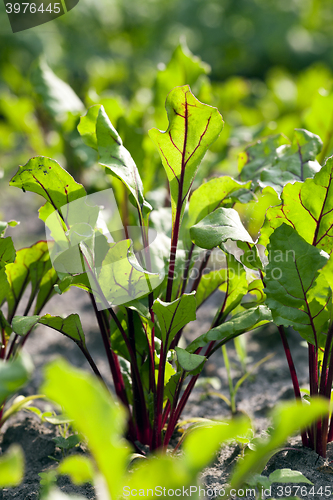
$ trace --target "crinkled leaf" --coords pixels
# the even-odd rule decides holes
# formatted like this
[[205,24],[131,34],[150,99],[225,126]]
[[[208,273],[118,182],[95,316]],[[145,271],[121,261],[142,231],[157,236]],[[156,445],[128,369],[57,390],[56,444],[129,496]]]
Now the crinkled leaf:
[[285,144],[285,139],[280,135],[267,138],[259,141],[255,144],[247,148],[241,159],[241,179],[244,181],[250,180],[257,181],[261,187],[272,186],[276,191],[280,192],[285,184],[297,180],[304,180],[309,177],[313,177],[320,169],[320,165],[315,159],[320,152],[322,147],[322,141],[318,136],[302,129],[295,129],[294,137],[292,143]]
[[85,347],[85,338],[84,333],[82,327],[80,318],[78,314],[72,314],[63,319],[59,316],[51,316],[49,313],[39,319],[39,323],[47,326],[60,332],[73,340],[78,344],[80,344]]
[[116,243],[110,244],[110,248],[103,262],[98,275],[98,281],[106,300],[115,305],[121,305],[148,294],[159,285],[161,280],[159,274],[149,273],[142,268],[136,260],[131,248],[131,240],[123,240]]
[[200,347],[205,347],[210,341],[225,342],[236,337],[241,334],[251,330],[271,321],[272,319],[270,310],[265,305],[260,305],[260,306],[246,310],[235,315],[228,321],[211,330],[195,339],[186,349],[188,352],[193,353]]
[[159,299],[156,299],[153,306],[153,310],[157,316],[161,330],[162,335],[162,339],[167,348],[169,347],[173,339],[182,328],[191,321],[196,320],[196,304],[195,291],[190,294],[184,294],[179,298],[172,302],[168,303],[164,302]]
[[29,379],[32,373],[34,368],[31,360],[29,356],[25,354],[21,354],[13,360],[5,361],[0,360],[0,404],[9,396],[13,394],[26,383]]
[[127,417],[123,409],[112,399],[108,389],[98,382],[94,376],[88,374],[81,370],[72,367],[66,362],[62,360],[51,363],[46,367],[45,380],[42,389],[43,393],[52,400],[61,405],[68,416],[73,419],[75,427],[88,441],[89,447],[98,467],[106,482],[110,498],[117,498],[121,493],[121,488],[123,484],[125,471],[129,454],[129,450],[122,436],[125,429]]
[[[59,165],[56,161],[46,157],[40,156],[32,158],[25,166],[20,166],[18,171],[10,181],[10,185],[36,193],[43,197],[51,204],[53,208],[58,210],[63,206],[86,195],[84,187],[75,181],[71,175]],[[66,213],[62,215],[66,219]]]
[[14,487],[19,485],[23,479],[24,473],[24,455],[22,450],[20,446],[13,444],[0,458],[0,488]]
[[266,214],[265,222],[261,231],[261,236],[258,242],[266,245],[270,236],[276,227],[278,227],[283,223],[290,225],[309,243],[331,254],[333,247],[333,219],[332,215],[333,207],[333,157],[331,157],[316,175],[312,179],[308,179],[303,183],[287,184],[284,188],[281,197],[282,202],[279,206],[269,208]]
[[169,123],[168,129],[164,132],[155,129],[149,130],[149,135],[157,147],[169,181],[171,198],[173,224],[175,221],[177,206],[182,209],[182,213],[199,165],[209,147],[217,138],[223,128],[223,120],[217,109],[204,104],[197,100],[191,92],[189,85],[174,88],[169,94],[166,101],[166,107]]
[[[318,271],[327,263],[328,256],[315,247],[308,243],[290,226],[283,224],[274,231],[270,238],[270,243],[268,247],[270,261],[266,269],[265,286],[265,292],[267,296],[266,303],[271,310],[274,322],[278,325],[292,326],[309,342],[313,344],[320,341],[319,336],[323,326],[329,318],[329,313],[325,307],[329,299],[327,295],[324,305],[311,295],[313,284],[319,275]],[[318,292],[323,293],[319,288]]]
[[84,111],[84,105],[69,85],[59,78],[54,73],[44,60],[39,60],[37,64],[33,69],[31,76],[31,81],[35,92],[39,97],[43,105],[53,118],[62,118],[65,113],[69,112],[78,113]]
[[177,355],[177,360],[181,367],[186,371],[191,372],[195,370],[200,367],[200,365],[204,366],[203,365],[206,360],[206,357],[201,355],[193,354],[190,353],[184,349],[183,349],[179,347],[175,347],[175,348]]
[[87,145],[97,150],[99,154],[99,162],[102,166],[106,167],[109,173],[117,177],[126,185],[138,206],[144,215],[153,209],[143,196],[143,185],[136,165],[128,150],[124,147],[121,139],[118,133],[110,121],[105,111],[103,106],[95,105],[90,108],[85,116],[81,117],[80,123],[78,127],[79,132]]
[[8,263],[12,263],[15,259],[16,253],[11,237],[6,237],[8,238],[0,238],[0,269],[4,268]]
[[[240,190],[240,188],[244,189],[247,193],[251,185],[251,181],[245,183],[241,183],[228,176],[224,176],[222,177],[214,178],[203,184],[192,193],[189,203],[189,216],[187,224],[190,227],[195,224],[222,205],[224,201]],[[242,194],[245,195],[244,191]]]
[[207,216],[198,223],[190,228],[190,233],[192,241],[201,248],[212,249],[221,245],[229,239],[236,241],[241,241],[253,244],[253,240],[241,222],[238,212],[236,210],[229,208],[219,208]]

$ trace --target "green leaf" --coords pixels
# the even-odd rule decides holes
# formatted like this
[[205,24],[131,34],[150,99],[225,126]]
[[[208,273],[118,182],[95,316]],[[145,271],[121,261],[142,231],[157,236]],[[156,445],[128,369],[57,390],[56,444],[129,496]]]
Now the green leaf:
[[203,368],[204,361],[205,363],[207,357],[199,355],[195,354],[191,354],[187,351],[186,350],[179,347],[175,347],[175,350],[177,354],[177,360],[181,367],[186,371],[191,372],[197,369],[201,364]]
[[7,361],[0,360],[0,403],[2,403],[7,397],[12,395],[28,381],[32,373],[34,368],[29,356],[27,355],[20,354],[16,359]]
[[68,450],[73,448],[80,442],[80,438],[77,434],[73,434],[66,438],[62,437],[64,436],[59,436],[52,439],[56,446],[64,450]]
[[[292,326],[309,342],[316,345],[319,340],[319,334],[323,326],[329,318],[329,314],[325,307],[328,301],[327,295],[323,306],[320,297],[313,297],[313,284],[319,275],[318,271],[327,263],[328,256],[315,247],[308,243],[290,226],[284,224],[275,230],[270,239],[268,249],[270,261],[266,269],[265,286],[265,292],[267,296],[266,303],[271,310],[274,322],[278,325]],[[324,291],[318,290],[319,295]]]
[[67,415],[74,420],[74,424],[79,433],[83,434],[88,441],[89,447],[99,470],[104,477],[111,498],[117,498],[121,493],[128,457],[130,452],[122,436],[125,430],[127,416],[122,408],[112,398],[106,387],[97,381],[95,377],[81,370],[71,367],[66,361],[61,360],[48,364],[45,370],[45,381],[42,388],[43,393],[48,397],[63,407]]
[[282,204],[276,207],[272,207],[267,210],[265,222],[261,231],[259,243],[266,245],[272,232],[283,223],[290,225],[309,243],[331,254],[333,247],[333,221],[332,217],[333,203],[333,157],[331,157],[316,175],[312,179],[308,179],[303,183],[287,184],[284,188],[281,196]]
[[44,262],[49,260],[48,243],[45,241],[40,241],[30,247],[21,249],[17,252],[15,262],[7,265],[5,270],[8,283],[8,286],[4,282],[4,287],[0,290],[1,302],[6,299],[8,304],[8,315],[9,321],[11,321],[12,315],[16,308],[30,280],[30,269],[36,262]]
[[270,310],[266,306],[260,305],[260,306],[246,310],[235,315],[228,321],[210,330],[206,333],[196,338],[186,349],[187,351],[192,353],[196,351],[199,347],[203,347],[212,341],[225,342],[257,327],[272,320]]
[[224,267],[220,269],[212,271],[202,276],[196,293],[197,308],[218,288],[227,294],[224,300],[223,314],[222,318],[226,317],[232,309],[234,309],[240,302],[244,295],[246,295],[248,286],[247,284],[246,273],[242,264],[236,260],[232,254],[226,254],[224,258]]
[[58,468],[58,472],[61,474],[70,476],[71,481],[76,485],[82,485],[89,482],[93,482],[95,474],[94,467],[90,458],[86,456],[77,455],[66,457],[61,463]]
[[15,316],[12,321],[12,327],[14,332],[19,335],[24,336],[36,325],[39,319],[39,316]]
[[105,111],[103,106],[95,105],[90,108],[85,116],[81,117],[80,123],[78,129],[85,143],[89,146],[97,150],[99,154],[99,163],[103,166],[107,168],[108,173],[115,176],[121,180],[129,190],[140,210],[145,215],[153,209],[143,196],[143,188],[142,181],[135,163],[128,150],[124,147],[121,139],[118,133],[110,121]]
[[172,302],[168,303],[164,302],[159,299],[156,299],[153,306],[153,311],[157,316],[161,329],[162,339],[167,349],[168,349],[173,339],[180,330],[191,321],[196,320],[196,304],[195,291],[190,294],[184,294],[179,298]]
[[116,243],[111,243],[110,248],[103,262],[98,275],[98,282],[106,300],[115,305],[121,305],[143,296],[147,295],[160,284],[161,280],[159,274],[150,273],[146,271],[139,265],[131,248],[132,244],[131,240],[123,240]]
[[41,100],[42,104],[53,118],[63,119],[63,117],[67,112],[78,113],[84,111],[84,105],[69,85],[56,76],[49,66],[47,65],[46,61],[42,59],[34,67],[31,74],[31,80],[34,90]]
[[6,237],[8,238],[0,238],[0,269],[4,268],[8,263],[13,263],[15,259],[16,253],[11,237]]
[[229,208],[220,208],[207,216],[198,223],[190,228],[190,233],[192,241],[201,248],[212,249],[221,245],[229,239],[236,241],[241,241],[253,244],[253,241],[251,237],[244,227],[236,210]]
[[47,326],[62,333],[64,335],[70,338],[80,345],[85,348],[85,338],[84,333],[82,327],[80,318],[78,314],[72,314],[64,318],[57,316],[51,316],[49,313],[39,319],[39,323]]
[[241,183],[228,176],[224,176],[222,177],[214,178],[203,184],[192,193],[189,203],[189,216],[187,224],[190,227],[197,223],[209,214],[221,206],[225,200],[226,200],[242,188],[250,189],[251,181],[245,183]]
[[257,182],[262,187],[271,186],[279,193],[285,184],[298,180],[302,181],[309,177],[313,177],[320,169],[320,165],[315,159],[320,152],[322,147],[322,141],[318,136],[302,129],[295,129],[294,137],[292,143],[285,144],[286,140],[282,135],[278,135],[260,140],[254,145],[248,147],[242,156],[240,165],[241,169],[241,179],[244,181],[252,180]]
[[269,475],[269,479],[271,483],[277,482],[280,483],[301,483],[314,484],[304,476],[301,472],[295,470],[287,469],[289,468],[285,468],[283,469],[278,469],[273,472]]
[[238,462],[231,479],[231,487],[235,488],[239,487],[246,481],[248,477],[254,473],[261,473],[268,460],[281,445],[283,445],[287,438],[297,431],[305,429],[321,417],[329,413],[329,404],[327,400],[317,398],[313,398],[310,405],[299,402],[289,402],[281,404],[272,411],[273,431],[269,437],[258,441],[256,447],[256,451],[250,450],[246,452],[244,460]]
[[[39,282],[36,278],[36,291],[38,291],[35,307],[34,314],[39,313],[48,300],[54,295],[55,295],[56,291],[54,287],[58,280],[58,275],[53,267],[47,268],[50,266],[46,266],[42,269],[44,273],[45,268],[48,269],[42,276],[41,280]],[[33,287],[34,276],[33,271],[33,267],[30,274]]]
[[23,479],[24,473],[24,455],[22,450],[20,446],[14,444],[9,448],[5,454],[0,457],[0,488],[14,487],[19,485]]
[[56,161],[46,157],[41,156],[32,158],[25,166],[20,166],[18,171],[10,181],[10,185],[30,191],[39,194],[48,202],[52,205],[53,209],[58,210],[63,206],[86,195],[84,187],[75,181],[71,175],[59,165]]
[[223,120],[217,109],[204,104],[197,100],[191,92],[189,85],[174,88],[169,94],[166,101],[166,107],[169,123],[168,129],[164,132],[152,128],[148,133],[158,149],[169,181],[171,198],[173,226],[176,218],[177,206],[182,207],[182,214],[194,179],[200,163],[209,147],[217,138],[222,130]]
[[251,427],[249,419],[243,417],[227,422],[216,422],[212,421],[199,426],[188,434],[185,439],[183,444],[184,460],[187,466],[196,473],[201,472],[203,468],[213,460],[221,445],[231,440],[235,440],[239,436],[247,433]]
[[156,77],[155,90],[155,116],[159,127],[165,116],[161,116],[164,112],[165,96],[175,87],[187,84],[191,86],[195,84],[198,79],[201,75],[209,73],[210,67],[204,62],[190,52],[186,44],[182,41],[175,49],[165,69],[159,70]]

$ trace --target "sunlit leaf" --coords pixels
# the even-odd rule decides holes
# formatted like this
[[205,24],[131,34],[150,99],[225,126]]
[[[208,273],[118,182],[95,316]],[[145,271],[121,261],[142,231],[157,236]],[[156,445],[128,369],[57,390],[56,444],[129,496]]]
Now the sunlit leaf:
[[223,128],[223,120],[217,109],[204,104],[197,100],[191,92],[189,86],[177,87],[170,92],[166,101],[166,108],[170,125],[164,133],[156,129],[149,130],[149,134],[159,151],[169,182],[170,187],[173,222],[175,222],[177,205],[183,214],[184,204],[187,199],[199,165],[209,147],[217,138]]
[[191,226],[190,233],[192,241],[201,248],[212,249],[221,245],[229,239],[236,241],[241,241],[253,244],[253,241],[251,237],[244,227],[236,210],[228,208],[219,208],[192,227]]

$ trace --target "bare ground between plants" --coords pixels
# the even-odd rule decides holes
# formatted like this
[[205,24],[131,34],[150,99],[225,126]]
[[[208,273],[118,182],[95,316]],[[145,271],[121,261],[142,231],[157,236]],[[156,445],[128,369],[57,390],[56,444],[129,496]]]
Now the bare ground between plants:
[[[238,410],[246,412],[252,419],[255,430],[259,434],[269,425],[268,412],[279,401],[293,398],[292,386],[286,361],[277,330],[270,326],[247,335],[248,343],[249,368],[267,354],[274,353],[274,357],[260,366],[254,377],[247,379],[237,394]],[[4,452],[12,442],[18,442],[23,447],[26,458],[26,471],[23,483],[17,488],[0,490],[0,499],[34,500],[38,498],[39,484],[39,472],[45,471],[55,465],[49,455],[60,457],[52,440],[56,432],[51,426],[39,423],[38,419],[21,413],[5,425],[1,439],[1,447]],[[329,444],[327,461],[312,451],[301,447],[300,439],[295,437],[269,461],[264,471],[267,475],[277,468],[290,468],[302,472],[314,485],[314,491],[308,484],[300,498],[318,499],[332,498],[332,495],[325,496],[325,486],[331,487],[333,494],[333,468],[329,461],[333,459],[333,447]],[[27,343],[27,350],[32,356],[35,366],[34,378],[21,392],[24,396],[38,393],[43,377],[42,367],[49,361],[59,356],[63,356],[76,366],[90,370],[77,346],[68,339],[45,327],[39,325]],[[46,312],[67,315],[75,312],[80,315],[89,348],[105,380],[111,384],[108,367],[90,303],[85,294],[80,290],[72,289],[62,297],[58,296],[48,305]],[[22,241],[22,235],[25,234],[24,244],[31,244],[43,236],[40,232],[42,227],[38,221],[36,213],[36,197],[26,197],[27,208],[23,213],[18,196],[3,199],[8,210],[3,210],[1,220],[17,219],[21,221],[22,227],[9,231],[13,238]],[[184,419],[199,417],[223,419],[231,415],[227,405],[220,398],[208,395],[206,390],[199,388],[194,391],[182,417]],[[206,488],[219,491],[225,485],[240,450],[235,446],[229,446],[222,449],[216,462],[202,473],[202,481]],[[206,331],[209,327],[216,306],[221,297],[216,293],[213,298],[199,310],[198,319],[186,328],[185,339],[190,339]],[[301,346],[301,339],[297,334],[289,333],[289,340],[297,370],[301,387],[307,386],[307,350]],[[206,365],[203,376],[218,376],[222,382],[220,392],[228,396],[228,384],[221,354],[217,352]],[[80,494],[89,499],[95,498],[94,489],[89,485],[79,488],[72,485],[66,478],[62,478],[58,485],[65,492]],[[231,343],[228,347],[235,379],[240,376],[234,350]],[[281,498],[281,490],[272,489],[272,497]],[[85,452],[80,447],[78,452]]]

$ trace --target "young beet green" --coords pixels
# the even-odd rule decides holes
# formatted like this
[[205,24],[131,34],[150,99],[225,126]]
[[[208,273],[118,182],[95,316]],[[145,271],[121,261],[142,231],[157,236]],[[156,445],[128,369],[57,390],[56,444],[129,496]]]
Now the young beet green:
[[[57,273],[57,280],[52,290],[62,293],[75,285],[89,294],[96,316],[117,395],[128,411],[128,439],[140,450],[144,444],[152,450],[167,446],[206,359],[229,340],[272,319],[267,306],[257,303],[241,305],[243,297],[253,285],[254,276],[247,277],[245,267],[253,255],[257,266],[259,258],[254,242],[244,227],[237,212],[231,207],[238,201],[242,202],[251,199],[250,182],[239,182],[229,177],[212,179],[190,194],[197,170],[207,150],[220,134],[223,124],[222,117],[216,109],[201,103],[193,95],[187,85],[171,90],[166,102],[169,124],[167,131],[163,133],[155,129],[149,133],[157,147],[169,181],[171,206],[153,210],[145,198],[138,169],[109,120],[102,106],[93,106],[81,120],[79,131],[85,143],[97,151],[99,163],[111,177],[111,183],[121,181],[130,194],[118,202],[124,229],[114,223],[115,215],[105,231],[103,207],[86,196],[85,190],[56,161],[43,157],[33,158],[17,172],[9,184],[42,195],[47,202],[40,210],[40,217],[46,224],[54,241],[50,248],[51,258]],[[73,314],[66,318],[42,316],[37,312],[32,316],[17,316],[12,319],[13,330],[25,338],[37,322],[46,325],[73,339],[86,357],[96,375],[101,376],[87,348],[79,315]],[[178,346],[184,327],[196,318],[196,312],[217,288],[225,293],[209,331],[198,337],[185,349]],[[228,239],[237,243],[239,247],[247,251],[239,262],[225,245]],[[209,265],[212,249],[221,262]],[[152,239],[152,229],[157,235],[156,241]],[[132,213],[128,202],[137,209]]]
[[[331,396],[333,377],[332,349],[333,341],[332,300],[332,257],[333,213],[332,194],[333,158],[328,158],[325,165],[321,167],[314,159],[321,150],[321,142],[318,137],[305,131],[297,130],[293,145],[276,149],[280,137],[273,138],[248,148],[242,178],[246,179],[249,175],[261,186],[272,186],[282,196],[279,204],[268,209],[258,242],[267,246],[268,261],[262,279],[266,296],[265,302],[272,312],[273,320],[278,327],[286,354],[296,399],[302,398],[295,368],[284,328],[290,326],[297,331],[308,344],[310,400],[318,394],[330,400]],[[327,443],[333,440],[333,419],[327,415],[302,434],[303,444],[312,448],[325,458]],[[261,156],[264,147],[266,159]]]

